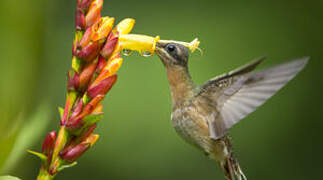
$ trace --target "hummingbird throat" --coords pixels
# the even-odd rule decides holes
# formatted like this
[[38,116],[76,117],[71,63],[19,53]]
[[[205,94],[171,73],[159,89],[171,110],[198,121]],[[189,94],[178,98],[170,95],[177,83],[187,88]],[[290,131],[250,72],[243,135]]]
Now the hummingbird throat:
[[193,91],[195,88],[194,82],[192,80],[187,67],[177,66],[179,67],[171,67],[166,69],[167,71],[167,75],[170,86],[172,101],[173,107],[177,104],[181,103],[192,97],[194,92]]

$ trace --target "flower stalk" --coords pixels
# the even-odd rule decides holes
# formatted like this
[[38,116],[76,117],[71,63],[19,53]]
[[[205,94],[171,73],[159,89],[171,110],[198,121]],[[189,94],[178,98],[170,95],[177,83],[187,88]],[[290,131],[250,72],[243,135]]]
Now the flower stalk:
[[[64,109],[59,107],[60,121],[60,127],[58,132],[52,131],[46,136],[42,146],[42,152],[28,151],[41,159],[41,167],[38,175],[37,180],[51,180],[61,171],[66,168],[74,166],[77,160],[96,143],[99,137],[94,131],[103,115],[102,111],[103,107],[101,103],[106,95],[117,81],[117,72],[123,63],[123,59],[120,54],[121,50],[136,51],[145,56],[154,54],[157,42],[162,41],[158,36],[154,38],[149,36],[133,34],[129,34],[135,24],[135,20],[130,18],[125,19],[114,27],[115,19],[112,17],[101,17],[101,12],[103,4],[103,0],[77,0],[77,8],[75,18],[75,36],[72,48],[72,60],[71,67],[67,74],[67,95]],[[196,40],[191,43],[179,42],[193,50],[196,50],[199,42]]]

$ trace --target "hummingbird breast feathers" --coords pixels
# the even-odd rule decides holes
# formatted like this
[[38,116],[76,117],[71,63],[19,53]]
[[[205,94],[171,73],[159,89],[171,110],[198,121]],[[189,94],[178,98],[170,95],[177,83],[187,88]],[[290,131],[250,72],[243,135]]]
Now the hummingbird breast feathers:
[[196,99],[196,101],[190,102],[190,104],[183,107],[179,107],[175,108],[171,114],[172,125],[176,131],[184,140],[193,145],[199,149],[204,151],[206,154],[210,154],[214,150],[213,141],[210,137],[209,131],[209,127],[207,122],[212,120],[216,117],[216,112],[214,108],[210,108],[203,103]]

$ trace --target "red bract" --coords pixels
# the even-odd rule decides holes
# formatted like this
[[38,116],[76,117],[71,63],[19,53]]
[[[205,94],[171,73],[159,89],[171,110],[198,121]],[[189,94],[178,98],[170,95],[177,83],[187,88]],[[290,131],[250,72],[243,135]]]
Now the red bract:
[[101,17],[97,24],[93,25],[94,27],[94,33],[92,39],[92,41],[97,41],[106,38],[109,34],[112,29],[115,20],[114,18],[106,17]]
[[44,141],[43,140],[42,148],[42,152],[46,155],[52,154],[51,153],[54,147],[56,138],[57,136],[56,131],[50,131],[52,132],[48,133]]
[[106,60],[103,56],[99,56],[99,57],[96,69],[96,73],[98,73],[103,69],[106,64]]
[[88,44],[88,45],[83,48],[78,52],[76,54],[77,57],[87,62],[89,62],[93,60],[97,57],[98,53],[100,50],[100,44],[97,40],[96,42],[92,42]]
[[111,32],[108,37],[106,42],[100,53],[105,59],[109,59],[112,54],[113,53],[118,42],[118,33],[113,33]]
[[66,125],[66,128],[70,131],[74,131],[81,127],[82,127],[83,123],[84,124],[81,117],[78,116],[74,118],[69,120]]
[[67,123],[66,124],[66,128],[71,131],[74,131],[84,126],[85,123],[86,125],[86,122],[84,122],[84,117],[90,114],[99,104],[103,99],[104,97],[104,95],[99,95],[94,98],[83,108],[81,113],[76,116],[71,117]]
[[77,8],[76,13],[75,20],[76,30],[81,30],[85,28],[85,23],[86,25],[85,20],[85,16],[82,9],[81,8]]
[[96,122],[95,124],[91,125],[80,137],[80,139],[79,137],[80,141],[84,141],[85,140],[93,133],[97,126]]
[[83,10],[85,11],[89,11],[88,10],[90,6],[93,1],[94,0],[78,0],[77,6]]
[[81,46],[78,48],[86,47],[84,46],[88,45],[91,40],[92,37],[94,32],[94,28],[92,27],[88,27],[90,28],[87,28],[81,40],[78,45]]
[[90,27],[91,26],[95,23],[100,19],[101,15],[100,13],[103,5],[103,0],[94,0],[91,4],[88,12],[85,18],[86,23],[86,27]]
[[65,160],[70,163],[74,161],[84,153],[90,146],[90,144],[88,143],[83,143],[85,144],[81,144],[77,145],[74,147],[61,152],[60,154],[61,158]]
[[70,119],[72,119],[76,117],[76,116],[80,114],[83,108],[83,100],[81,99],[80,98],[76,104],[75,109],[74,107],[73,112],[71,116],[70,115]]
[[97,84],[90,86],[87,92],[88,97],[93,98],[97,96],[98,95],[103,95],[107,93],[111,88],[113,86],[117,79],[117,75],[113,75],[101,81]]
[[80,75],[80,79],[79,81],[80,83],[79,87],[81,91],[87,87],[89,82],[90,81],[95,70],[97,65],[98,64],[94,62],[92,63],[91,63],[85,66],[83,70]]
[[68,90],[74,90],[79,88],[79,84],[80,78],[79,74],[73,70],[70,70],[68,74]]
[[103,99],[106,96],[102,95],[98,95],[90,101],[84,108],[82,114],[79,116],[83,117],[91,113],[99,104]]
[[65,125],[68,118],[69,112],[68,114],[71,104],[71,99],[69,98],[67,98],[65,107],[63,115],[61,121],[61,125]]

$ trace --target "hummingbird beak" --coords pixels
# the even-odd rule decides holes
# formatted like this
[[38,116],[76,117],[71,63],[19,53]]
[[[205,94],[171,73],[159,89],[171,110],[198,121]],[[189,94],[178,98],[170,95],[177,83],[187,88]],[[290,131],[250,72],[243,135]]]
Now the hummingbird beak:
[[165,64],[168,64],[170,57],[170,56],[166,50],[165,51],[165,47],[166,47],[168,43],[160,42],[159,41],[156,45],[156,47],[155,52],[165,66],[167,65]]
[[167,53],[165,49],[164,48],[166,47],[167,43],[163,43],[159,42],[156,44],[156,54],[161,58],[166,57]]

